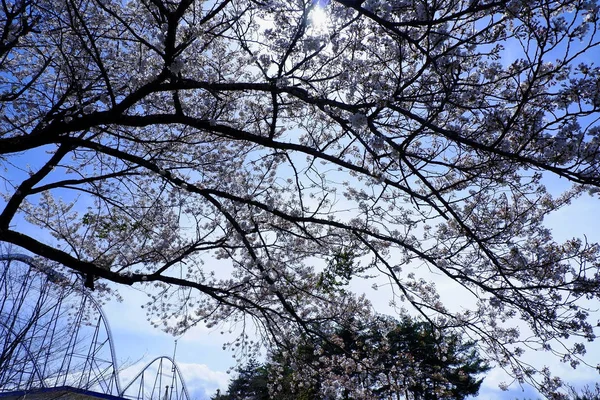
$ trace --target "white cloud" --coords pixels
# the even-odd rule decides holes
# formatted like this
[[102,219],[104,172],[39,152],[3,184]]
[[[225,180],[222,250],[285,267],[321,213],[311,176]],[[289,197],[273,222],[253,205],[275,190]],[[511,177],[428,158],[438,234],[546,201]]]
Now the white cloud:
[[[189,393],[191,400],[202,400],[209,399],[219,388],[222,392],[227,389],[230,376],[224,371],[213,370],[207,364],[194,363],[176,362],[178,368],[182,378]],[[152,359],[145,359],[120,371],[120,377],[123,390],[135,379],[136,379],[126,393],[137,393],[139,389],[140,380],[136,378],[141,371],[145,368]],[[147,394],[152,390],[152,386],[155,382],[158,368],[158,361],[154,361],[144,372],[144,389]],[[172,377],[172,365],[169,361],[163,360],[161,376],[162,381],[170,384]],[[178,382],[174,387],[183,387]],[[179,376],[176,374],[174,379],[179,380]],[[156,390],[162,390],[162,387],[155,389]]]
[[[226,389],[229,376],[223,371],[234,364],[230,352],[221,350],[222,344],[232,339],[236,335],[227,333],[229,326],[209,329],[199,324],[178,340],[177,359],[183,361],[179,365],[185,371],[184,375],[193,398],[197,400],[208,398],[217,388]],[[148,300],[144,294],[133,289],[119,288],[127,301],[118,304],[110,303],[105,306],[117,343],[117,356],[121,358],[125,355],[137,360],[146,353],[146,361],[159,354],[172,355],[174,338],[150,327],[144,311],[139,306]],[[546,220],[546,225],[552,229],[558,241],[562,241],[580,232],[585,232],[590,241],[600,240],[600,229],[595,225],[596,221],[589,216],[597,214],[598,206],[594,199],[584,196],[572,202],[571,206],[551,214]],[[597,381],[597,373],[592,369],[583,366],[574,371],[567,365],[558,362],[555,356],[541,352],[529,351],[524,355],[523,360],[538,367],[546,365],[551,366],[553,374],[560,376],[564,381],[577,386]],[[432,274],[424,265],[406,267],[403,274],[413,271],[434,281],[446,305],[453,310],[474,305],[474,299],[446,278]],[[495,368],[488,373],[483,382],[479,399],[536,399],[538,394],[529,387],[524,387],[525,391],[517,385],[513,385],[508,393],[498,390],[498,384],[503,381],[510,383],[512,379],[500,369]],[[388,305],[391,297],[389,286],[385,286],[376,291],[370,288],[374,281],[385,284],[385,279],[373,280],[354,279],[351,284],[351,288],[358,293],[367,293],[377,311],[393,314],[393,308]],[[599,359],[600,351],[600,343],[586,343],[588,347],[587,362],[593,362]],[[225,275],[231,270],[220,265],[216,270]],[[130,379],[139,371],[141,365],[135,372],[131,371]],[[513,322],[525,330],[522,322]],[[557,182],[549,182],[552,190]],[[226,333],[220,334],[223,329]]]
[[186,382],[188,390],[193,400],[198,400],[204,398],[209,398],[218,388],[222,391],[226,390],[230,379],[230,375],[222,371],[215,371],[211,369],[206,364],[186,363],[178,363],[178,366]]

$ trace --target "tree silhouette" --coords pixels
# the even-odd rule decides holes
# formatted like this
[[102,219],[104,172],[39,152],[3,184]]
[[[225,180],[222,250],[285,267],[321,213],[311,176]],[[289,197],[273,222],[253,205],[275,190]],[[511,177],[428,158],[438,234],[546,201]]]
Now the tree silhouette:
[[[430,324],[416,321],[406,316],[400,322],[386,319],[387,331],[380,331],[382,324],[358,332],[345,329],[338,330],[320,343],[300,341],[294,349],[275,350],[263,366],[253,360],[237,370],[238,374],[232,381],[226,393],[214,396],[212,400],[271,399],[348,399],[367,398],[390,399],[461,399],[477,394],[483,379],[478,379],[478,375],[487,372],[490,368],[479,356],[473,342],[463,342],[458,335],[449,332],[441,336]],[[322,357],[331,357],[348,355],[359,362],[350,370],[339,363],[337,368],[329,368],[330,362],[323,362]],[[349,378],[336,392],[329,392],[325,381],[343,379]],[[375,359],[365,368],[359,361],[366,359]],[[304,371],[313,371],[307,375]]]
[[[339,287],[357,276],[388,288],[392,306],[410,308],[438,328],[455,327],[470,335],[493,362],[509,371],[519,381],[542,382],[534,369],[521,358],[525,349],[548,351],[575,367],[582,362],[586,342],[595,339],[595,320],[583,301],[600,296],[599,249],[579,227],[571,227],[573,239],[556,241],[543,219],[580,196],[596,196],[600,188],[599,138],[600,70],[593,62],[597,59],[599,6],[596,0],[392,0],[284,0],[129,0],[118,2],[99,0],[2,0],[0,14],[0,188],[0,241],[82,276],[87,286],[102,292],[108,283],[144,286],[152,296],[146,310],[170,332],[179,333],[198,323],[256,325],[263,343],[279,343],[294,329],[318,342],[327,323],[351,327],[351,319],[364,321],[374,317],[369,300]],[[351,268],[328,268],[328,261],[349,251],[358,262]],[[434,283],[439,280],[457,287],[450,299],[441,296]],[[559,178],[569,187],[552,196],[545,184]],[[243,352],[254,348],[244,332],[232,347]],[[458,295],[466,299],[463,307],[453,307]]]

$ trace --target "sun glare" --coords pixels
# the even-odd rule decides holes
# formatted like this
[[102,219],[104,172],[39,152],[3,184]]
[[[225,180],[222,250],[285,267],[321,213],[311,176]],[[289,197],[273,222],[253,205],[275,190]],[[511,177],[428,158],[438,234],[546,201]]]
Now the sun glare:
[[325,33],[328,29],[329,18],[328,13],[324,7],[317,5],[312,10],[310,13],[310,17],[312,28],[316,31],[320,33]]

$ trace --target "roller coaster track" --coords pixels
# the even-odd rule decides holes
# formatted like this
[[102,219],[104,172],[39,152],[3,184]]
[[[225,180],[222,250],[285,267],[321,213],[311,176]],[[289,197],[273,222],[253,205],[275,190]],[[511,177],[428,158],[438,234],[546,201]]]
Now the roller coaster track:
[[27,254],[0,254],[0,358],[0,392],[31,390],[65,386],[136,400],[191,400],[181,373],[174,360],[169,357],[158,357],[149,363],[125,386],[121,386],[113,337],[107,318],[100,305],[89,290],[78,281],[72,281],[52,268],[41,264]]

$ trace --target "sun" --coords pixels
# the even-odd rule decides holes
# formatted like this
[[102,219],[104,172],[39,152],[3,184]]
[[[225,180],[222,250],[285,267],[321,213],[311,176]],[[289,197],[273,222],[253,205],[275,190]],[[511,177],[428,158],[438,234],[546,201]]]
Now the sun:
[[321,5],[317,4],[310,12],[310,20],[313,30],[317,33],[326,33],[328,30],[329,20],[329,16],[327,10]]

